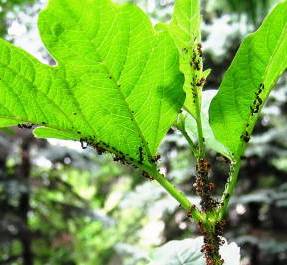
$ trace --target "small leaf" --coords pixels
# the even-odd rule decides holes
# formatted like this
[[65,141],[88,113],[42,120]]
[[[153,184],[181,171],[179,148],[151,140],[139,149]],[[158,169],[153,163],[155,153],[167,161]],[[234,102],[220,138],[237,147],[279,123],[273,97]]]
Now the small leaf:
[[283,1],[275,7],[271,14],[267,17],[258,31],[252,34],[245,39],[236,55],[234,60],[225,75],[218,93],[211,103],[210,112],[210,120],[211,126],[217,139],[221,142],[237,157],[241,156],[244,151],[246,142],[248,142],[258,117],[258,115],[270,92],[280,76],[287,69],[287,58],[286,54],[287,50],[287,1]]
[[175,3],[173,16],[170,25],[166,26],[167,29],[173,38],[179,51],[180,57],[180,70],[184,73],[185,79],[184,89],[186,93],[185,108],[196,118],[196,113],[194,101],[196,100],[196,97],[200,97],[201,92],[194,83],[204,77],[201,72],[202,64],[200,56],[199,46],[198,46],[201,40],[201,29],[200,0],[176,0]]
[[[209,123],[209,112],[208,112],[210,104],[217,92],[216,90],[207,90],[202,93],[202,97],[201,116],[203,131],[203,135],[205,142],[206,147],[211,150],[213,150],[231,159],[232,157],[228,150],[226,149],[224,145],[219,142],[215,137]],[[197,141],[197,125],[195,119],[191,116],[187,116],[185,120],[185,129],[191,138],[195,141]]]
[[58,63],[55,68],[39,63],[36,59],[5,41],[0,39],[0,125],[4,126],[27,122],[42,126],[34,131],[36,136],[43,137],[52,137],[85,141],[94,146],[99,146],[135,163],[151,166],[150,157],[154,155],[160,142],[174,121],[184,102],[183,77],[179,70],[177,49],[168,33],[155,31],[146,15],[133,4],[119,5],[114,4],[109,0],[50,0],[48,6],[40,15],[39,28],[42,39],[50,53]]
[[[194,239],[188,239],[175,241],[171,241],[160,247],[161,248],[156,249],[151,259],[150,265],[205,265],[205,259],[201,250],[203,243],[203,237],[198,237]],[[224,260],[224,265],[240,265],[240,249],[234,242],[229,244],[224,238],[224,244],[220,248],[220,254]]]

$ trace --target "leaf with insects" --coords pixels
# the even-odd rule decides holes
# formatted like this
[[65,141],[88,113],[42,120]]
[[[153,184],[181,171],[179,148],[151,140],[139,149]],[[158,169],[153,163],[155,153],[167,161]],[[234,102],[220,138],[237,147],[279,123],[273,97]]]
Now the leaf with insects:
[[200,6],[200,0],[177,0],[175,3],[173,15],[171,23],[169,25],[159,24],[159,27],[168,31],[174,40],[178,49],[180,56],[180,69],[185,77],[184,89],[186,93],[186,98],[184,106],[187,111],[195,117],[196,117],[196,111],[194,101],[197,100],[197,97],[201,98],[201,89],[196,86],[196,83],[200,83],[200,80],[204,80],[208,75],[210,71],[206,71],[203,75],[201,74],[202,66],[201,57],[202,53],[200,44],[201,38],[201,31],[200,27],[201,23]]
[[216,138],[228,148],[233,153],[235,157],[240,157],[243,152],[252,132],[258,117],[258,115],[271,90],[275,85],[278,79],[287,67],[287,58],[286,54],[287,50],[287,1],[285,0],[277,5],[263,23],[257,32],[250,35],[244,40],[231,65],[224,77],[218,93],[211,103],[210,112],[210,122]]
[[147,17],[140,9],[131,4],[117,5],[108,0],[50,0],[45,10],[41,12],[39,19],[39,28],[42,40],[50,53],[57,62],[57,67],[50,67],[42,64],[24,51],[15,47],[4,40],[0,40],[0,126],[28,123],[43,126],[35,130],[35,134],[41,137],[52,137],[85,141],[101,150],[107,150],[113,152],[120,158],[126,159],[135,164],[148,168],[151,164],[151,157],[156,154],[157,147],[172,124],[184,102],[183,77],[178,68],[178,53],[173,41],[167,33],[155,31]]
[[177,0],[175,3],[173,16],[170,25],[169,24],[170,31],[178,48],[179,49],[188,48],[192,48],[192,46],[195,42],[199,42],[201,38],[200,23],[201,25],[200,4],[200,0]]

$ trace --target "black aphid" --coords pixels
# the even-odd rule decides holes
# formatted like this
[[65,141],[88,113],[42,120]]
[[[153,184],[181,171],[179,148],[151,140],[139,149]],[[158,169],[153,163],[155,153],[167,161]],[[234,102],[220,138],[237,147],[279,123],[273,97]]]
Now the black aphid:
[[87,140],[86,142],[85,139],[81,138],[80,140],[81,146],[82,149],[86,149],[88,146]]
[[240,138],[245,142],[248,143],[250,140],[250,134],[249,136],[248,132],[244,132],[246,133],[242,134]]
[[155,155],[157,156],[152,157],[150,160],[151,163],[155,163],[159,161],[158,160],[162,157],[159,155]]
[[198,53],[201,58],[203,56],[202,47],[201,43],[198,43],[197,48]]
[[182,52],[186,54],[188,51],[188,49],[184,47],[183,49],[182,47]]
[[31,128],[35,125],[31,123],[22,123],[24,124],[20,124],[16,125],[19,127],[17,128],[26,129],[33,129]]

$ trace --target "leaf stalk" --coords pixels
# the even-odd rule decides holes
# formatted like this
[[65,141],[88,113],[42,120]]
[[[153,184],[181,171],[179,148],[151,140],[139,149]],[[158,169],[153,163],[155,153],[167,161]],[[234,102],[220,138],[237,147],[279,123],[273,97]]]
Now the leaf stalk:
[[220,205],[221,205],[219,209],[218,208],[217,219],[219,221],[223,219],[227,211],[229,204],[230,199],[233,194],[237,183],[241,162],[239,158],[237,159],[231,163],[230,169],[229,178],[225,186],[225,189],[222,196]]

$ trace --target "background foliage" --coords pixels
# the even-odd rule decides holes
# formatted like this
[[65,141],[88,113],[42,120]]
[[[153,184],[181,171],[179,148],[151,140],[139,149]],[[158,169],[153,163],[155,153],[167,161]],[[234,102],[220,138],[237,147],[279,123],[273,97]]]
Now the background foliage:
[[[172,199],[155,183],[148,181],[132,170],[114,163],[109,155],[99,156],[91,149],[82,150],[80,144],[35,140],[28,129],[8,128],[1,131],[0,138],[0,264],[35,264],[136,265],[147,264],[153,248],[171,240],[185,238],[196,235],[197,227],[188,221],[184,213]],[[225,237],[240,244],[243,257],[242,264],[261,265],[287,265],[287,139],[287,98],[286,77],[283,77],[264,110],[243,164],[237,191],[238,196],[232,200]],[[217,89],[222,78],[222,74],[228,66],[243,36],[255,28],[275,1],[241,1],[223,0],[219,1],[205,1],[203,30],[206,68],[213,68],[207,84],[207,89]],[[161,147],[160,166],[177,185],[191,196],[195,196],[192,186],[194,162],[185,141],[178,132],[170,131]],[[0,0],[0,34],[19,45],[25,44],[25,34],[36,34],[33,24],[37,12],[44,1],[9,1]],[[173,1],[138,0],[137,2],[153,17],[154,22],[168,20],[172,9]],[[216,153],[210,153],[209,158],[214,165],[213,176],[220,192],[223,188],[226,178],[227,165]],[[35,53],[43,60],[53,64],[43,48],[33,41],[31,45]],[[22,36],[16,35],[18,27],[25,24],[26,28],[21,30]]]

